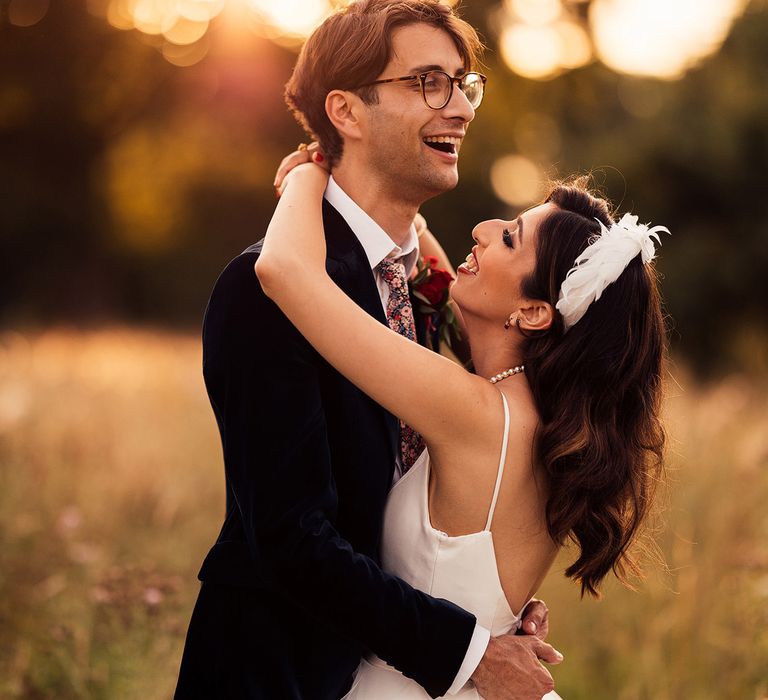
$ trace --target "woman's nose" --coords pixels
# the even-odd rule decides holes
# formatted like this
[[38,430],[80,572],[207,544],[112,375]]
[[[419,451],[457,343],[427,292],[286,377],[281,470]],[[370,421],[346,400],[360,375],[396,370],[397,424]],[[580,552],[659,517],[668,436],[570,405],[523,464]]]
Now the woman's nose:
[[483,221],[476,225],[472,232],[472,237],[475,242],[482,246],[486,246],[488,242],[488,231],[489,225],[493,222],[489,221]]

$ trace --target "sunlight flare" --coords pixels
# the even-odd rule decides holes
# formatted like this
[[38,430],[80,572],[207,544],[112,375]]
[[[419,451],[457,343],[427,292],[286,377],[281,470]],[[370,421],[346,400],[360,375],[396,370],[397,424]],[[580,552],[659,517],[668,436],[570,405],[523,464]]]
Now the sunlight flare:
[[677,79],[701,60],[717,51],[727,36],[733,22],[744,10],[745,0],[635,0],[595,0],[590,9],[590,19],[597,51],[602,61],[611,68],[620,72],[670,79]]
[[273,0],[246,0],[249,7],[261,21],[284,35],[305,39],[334,9],[328,0],[281,0],[277,3]]

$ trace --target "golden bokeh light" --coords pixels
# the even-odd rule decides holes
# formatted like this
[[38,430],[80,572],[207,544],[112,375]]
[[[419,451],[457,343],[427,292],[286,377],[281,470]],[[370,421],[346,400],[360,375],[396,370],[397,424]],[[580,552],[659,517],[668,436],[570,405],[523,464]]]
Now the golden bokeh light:
[[106,10],[106,16],[109,23],[116,28],[125,30],[135,28],[145,34],[154,35],[163,34],[168,41],[179,44],[190,44],[199,39],[206,33],[210,21],[220,14],[225,5],[224,0],[110,0]]
[[180,16],[194,22],[208,22],[220,14],[224,7],[225,0],[178,0],[178,11]]
[[725,39],[735,18],[744,10],[745,0],[619,0],[595,0],[590,9],[590,19],[597,51],[602,61],[614,70],[624,73],[670,79],[677,79],[702,59],[718,50]]
[[180,16],[173,26],[162,33],[167,41],[173,44],[186,46],[194,43],[201,39],[206,33],[209,25],[208,21],[193,21]]
[[502,28],[499,39],[501,55],[508,67],[519,75],[530,79],[545,80],[556,77],[564,71],[584,66],[592,60],[592,44],[584,26],[571,16],[560,0],[505,0],[501,10],[495,17]]
[[294,37],[299,40],[306,38],[334,9],[328,0],[281,0],[277,3],[273,0],[245,0],[259,22],[289,38]]
[[560,17],[563,8],[560,0],[505,0],[504,5],[508,12],[522,22],[531,25],[547,25],[552,23]]
[[555,24],[555,28],[560,38],[560,44],[561,50],[559,63],[562,68],[573,69],[583,66],[590,62],[593,57],[592,43],[584,27],[576,22],[562,19]]
[[206,35],[201,40],[189,45],[184,45],[173,43],[166,41],[162,48],[162,54],[167,61],[172,64],[181,67],[186,67],[194,65],[199,62],[207,55],[209,47],[209,41]]
[[131,11],[132,0],[111,0],[107,7],[106,18],[109,24],[114,27],[121,30],[129,30],[134,28],[133,17]]
[[[298,46],[336,8],[343,6],[348,0],[219,0],[88,0],[90,11],[98,16],[104,16],[113,27],[123,30],[136,29],[149,36],[163,36],[166,41],[161,53],[174,65],[189,65],[192,56],[203,57],[207,51],[198,48],[194,51],[180,52],[166,45],[188,46],[196,43],[206,36],[212,20],[223,14],[236,19],[237,31],[242,37],[258,35],[288,46]],[[228,41],[233,40],[231,22],[226,23],[229,28]],[[39,3],[45,0],[32,0]]]
[[[528,79],[547,80],[592,62],[595,54],[610,68],[623,73],[672,79],[677,78],[703,58],[718,50],[728,33],[735,17],[744,11],[747,0],[596,0],[590,5],[589,24],[573,8],[574,3],[561,0],[502,0],[492,14],[492,23],[499,27],[499,47],[502,58],[511,70]],[[298,47],[333,10],[348,4],[351,0],[87,0],[92,13],[105,15],[110,25],[123,30],[136,29],[147,35],[164,37],[167,42],[178,45],[192,45],[206,35],[211,22],[225,10],[240,18],[237,31],[243,36],[255,34],[284,45]],[[8,13],[11,23],[26,27],[36,23],[45,15],[50,0],[10,0]],[[101,14],[93,8],[100,3],[107,8]],[[457,0],[442,0],[449,6],[457,5]],[[164,55],[176,55],[170,48]]]
[[520,155],[510,154],[497,159],[491,169],[490,176],[493,189],[497,197],[512,207],[522,207],[531,204],[541,197],[543,188],[544,174],[537,164],[528,158]]
[[10,24],[19,27],[28,27],[33,26],[42,20],[48,12],[49,6],[49,0],[11,0],[7,7],[7,16]]
[[133,0],[132,15],[134,26],[145,34],[155,35],[160,34],[171,29],[179,18],[175,0]]
[[504,29],[500,38],[500,46],[501,54],[507,65],[515,72],[524,77],[534,79],[543,79],[553,77],[559,72],[562,51],[561,38],[551,26],[538,26],[523,24],[513,24]]

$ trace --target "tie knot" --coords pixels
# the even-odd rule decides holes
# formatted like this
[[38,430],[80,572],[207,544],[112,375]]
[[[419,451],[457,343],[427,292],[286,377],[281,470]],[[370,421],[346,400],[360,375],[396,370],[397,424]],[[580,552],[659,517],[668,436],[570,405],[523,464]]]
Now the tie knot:
[[398,260],[386,259],[379,263],[378,267],[381,275],[390,288],[400,288],[406,284],[405,265]]

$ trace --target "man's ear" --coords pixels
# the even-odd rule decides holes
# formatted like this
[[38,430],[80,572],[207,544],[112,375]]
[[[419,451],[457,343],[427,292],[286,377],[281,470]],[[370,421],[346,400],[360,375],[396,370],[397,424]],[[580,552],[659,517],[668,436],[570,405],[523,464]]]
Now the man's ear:
[[529,302],[526,306],[520,307],[518,314],[521,328],[525,331],[543,331],[550,328],[554,319],[554,308],[548,302],[540,301]]
[[325,101],[325,108],[327,116],[344,140],[358,140],[362,138],[362,126],[365,116],[364,105],[358,96],[351,92],[336,89],[329,92]]

